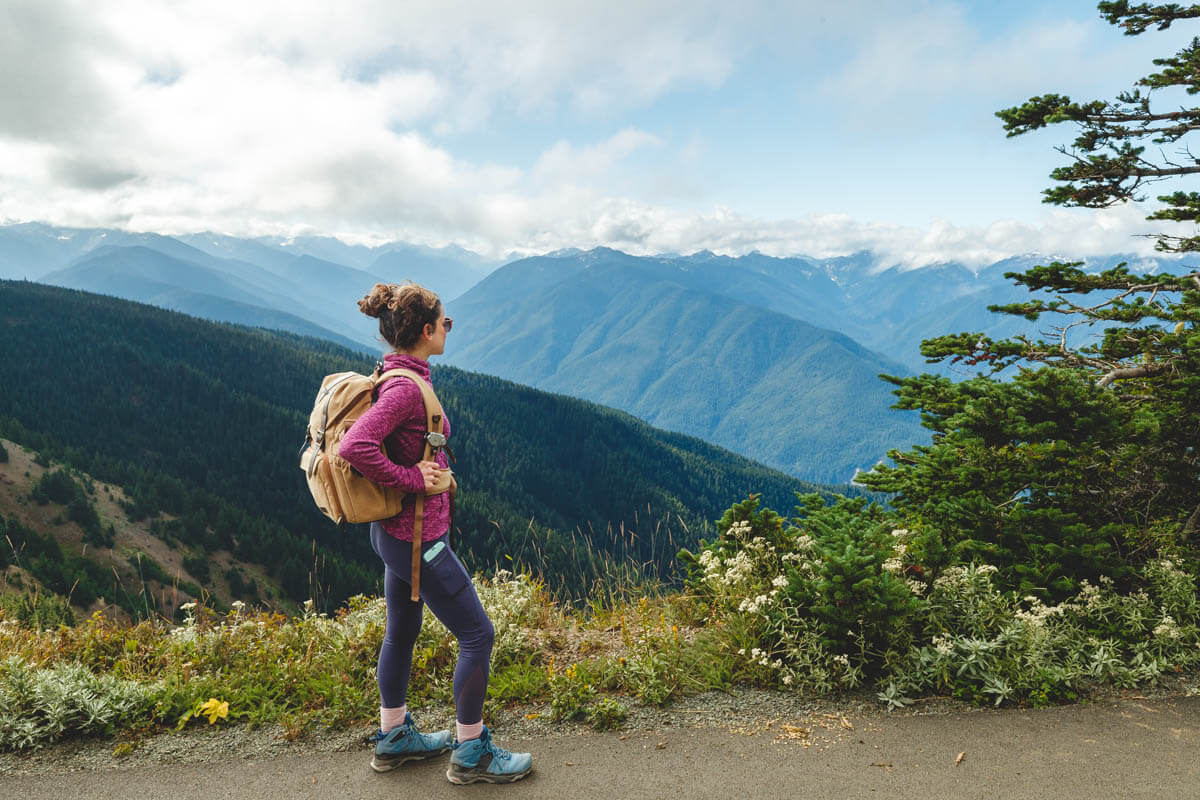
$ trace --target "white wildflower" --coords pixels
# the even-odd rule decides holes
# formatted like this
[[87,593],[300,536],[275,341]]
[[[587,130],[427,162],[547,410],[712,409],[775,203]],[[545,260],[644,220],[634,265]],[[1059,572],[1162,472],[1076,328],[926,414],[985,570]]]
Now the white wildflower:
[[1154,630],[1154,635],[1162,638],[1179,639],[1183,635],[1177,623],[1171,615],[1165,615],[1162,621]]
[[788,579],[782,575],[780,575],[775,577],[772,581],[772,586],[778,589],[782,589],[788,585]]

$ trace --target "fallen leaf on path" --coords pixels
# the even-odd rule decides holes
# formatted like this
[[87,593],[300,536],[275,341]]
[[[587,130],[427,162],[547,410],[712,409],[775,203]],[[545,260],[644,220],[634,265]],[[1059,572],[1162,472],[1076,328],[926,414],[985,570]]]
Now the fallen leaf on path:
[[841,717],[840,722],[841,728],[849,730],[853,730],[854,728],[853,724],[845,717]]
[[656,749],[663,749],[667,746],[667,742],[665,741],[660,741],[655,745]]
[[961,764],[965,757],[965,750],[964,752],[960,752],[957,756],[955,760],[955,766]]
[[783,732],[776,738],[783,739],[806,739],[810,735],[811,731],[802,727],[789,724],[783,725]]

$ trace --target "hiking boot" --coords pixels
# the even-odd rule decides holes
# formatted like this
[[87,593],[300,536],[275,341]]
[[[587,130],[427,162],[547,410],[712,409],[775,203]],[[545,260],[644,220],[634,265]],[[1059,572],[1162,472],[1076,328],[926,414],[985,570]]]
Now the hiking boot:
[[491,783],[506,783],[518,780],[529,774],[532,768],[532,756],[528,753],[512,753],[492,743],[489,730],[485,726],[480,737],[461,742],[455,741],[452,746],[453,751],[446,775],[450,782],[456,784],[467,784],[481,781]]
[[423,734],[418,731],[410,714],[406,714],[404,723],[387,732],[377,731],[370,740],[376,742],[375,752],[371,762],[371,768],[378,772],[389,771],[408,761],[428,758],[439,755],[450,749],[452,736],[449,729],[430,734]]

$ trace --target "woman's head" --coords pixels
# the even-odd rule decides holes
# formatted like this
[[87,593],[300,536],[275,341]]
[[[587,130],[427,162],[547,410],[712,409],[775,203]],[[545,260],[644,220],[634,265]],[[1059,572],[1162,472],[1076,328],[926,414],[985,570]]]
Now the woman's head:
[[368,316],[378,318],[380,335],[397,351],[412,351],[422,342],[425,335],[430,333],[435,339],[444,332],[441,302],[435,293],[416,284],[385,284],[379,283],[358,303],[360,310]]

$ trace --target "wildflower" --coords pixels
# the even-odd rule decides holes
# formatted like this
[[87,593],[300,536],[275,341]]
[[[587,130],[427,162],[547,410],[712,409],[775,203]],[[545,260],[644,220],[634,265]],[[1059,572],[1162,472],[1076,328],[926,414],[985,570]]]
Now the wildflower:
[[777,575],[772,581],[772,585],[778,589],[785,588],[788,584],[787,578],[782,575]]
[[228,701],[219,701],[215,698],[211,698],[199,706],[198,715],[202,714],[208,717],[210,725],[214,724],[218,719],[225,719],[228,717],[229,705]]
[[782,678],[783,684],[790,686],[794,680],[790,674],[785,674]]
[[1154,635],[1165,638],[1176,639],[1180,638],[1182,635],[1177,623],[1171,615],[1165,615],[1162,621],[1154,630]]

